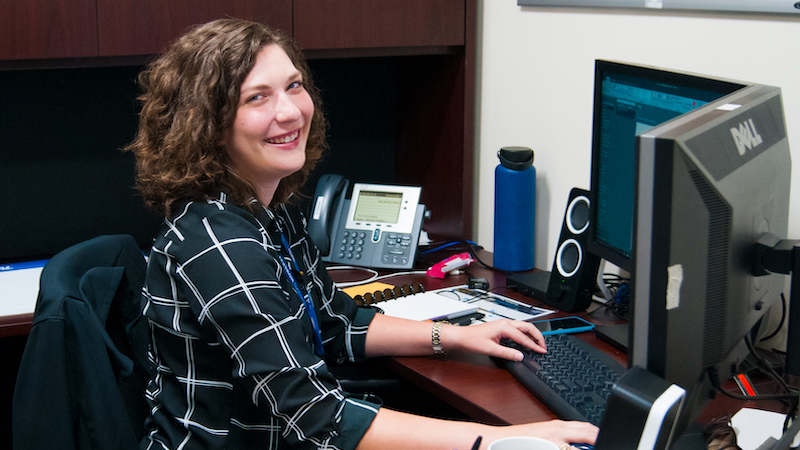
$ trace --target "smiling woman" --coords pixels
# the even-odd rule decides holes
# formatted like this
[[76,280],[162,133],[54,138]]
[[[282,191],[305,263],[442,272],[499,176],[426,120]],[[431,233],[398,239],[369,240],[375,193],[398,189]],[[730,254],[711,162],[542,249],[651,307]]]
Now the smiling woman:
[[235,120],[226,137],[226,144],[233,169],[256,187],[259,202],[269,205],[280,181],[284,178],[302,169],[305,163],[305,150],[314,109],[313,101],[304,86],[302,76],[284,51],[278,45],[272,44],[263,48],[258,54],[254,67],[243,83]]
[[[271,88],[271,99],[277,91],[284,91],[287,96],[297,93],[295,82],[299,82],[312,103],[311,116],[304,118],[308,123],[303,167],[283,179],[275,191],[274,202],[283,202],[305,181],[326,147],[327,123],[322,112],[320,97],[310,77],[310,71],[299,49],[291,40],[261,24],[231,19],[216,21],[200,26],[178,39],[168,51],[140,74],[139,81],[144,91],[140,98],[143,104],[136,139],[125,148],[137,156],[137,186],[147,205],[159,213],[170,216],[182,201],[216,197],[223,190],[230,201],[246,206],[251,198],[258,198],[256,180],[250,180],[233,167],[229,145],[234,122],[239,115],[249,116],[250,101],[259,106],[263,92],[243,92],[242,87],[248,77],[252,87]],[[284,76],[294,75],[297,79],[265,80],[275,85],[260,86],[253,69],[261,59],[264,74],[273,62],[263,60],[270,55],[276,62],[286,64]],[[261,134],[259,140],[280,137]],[[277,121],[285,120],[275,110]],[[274,50],[260,52],[268,47]],[[262,113],[264,108],[254,108]]]
[[290,40],[260,24],[230,19],[204,24],[184,35],[142,74],[143,103],[138,138],[128,147],[137,156],[138,188],[150,206],[167,217],[150,250],[143,294],[150,331],[149,359],[156,368],[146,392],[151,414],[143,448],[162,449],[336,448],[343,449],[399,448],[467,448],[479,434],[488,442],[507,435],[536,435],[558,442],[593,442],[598,431],[591,424],[560,421],[505,427],[433,419],[392,411],[373,396],[354,396],[344,390],[329,369],[328,362],[359,362],[369,357],[396,355],[416,356],[465,350],[507,359],[521,359],[522,352],[498,344],[505,337],[535,351],[546,352],[542,334],[530,322],[500,321],[468,327],[392,318],[359,306],[333,283],[306,228],[307,220],[292,201],[325,147],[325,123],[305,61]]

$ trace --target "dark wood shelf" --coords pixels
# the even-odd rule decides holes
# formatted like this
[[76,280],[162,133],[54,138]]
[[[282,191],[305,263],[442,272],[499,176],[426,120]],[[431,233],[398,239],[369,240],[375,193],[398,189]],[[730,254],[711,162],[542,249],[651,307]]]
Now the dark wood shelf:
[[[17,83],[12,90],[39,89],[43,84],[69,90],[86,100],[62,106],[93,125],[78,143],[49,137],[35,125],[42,119],[33,106],[6,104],[8,117],[32,116],[17,126],[0,142],[0,151],[7,155],[31,153],[32,146],[41,159],[82,152],[89,166],[105,148],[86,149],[86,142],[98,141],[92,133],[102,134],[101,144],[113,152],[133,139],[130,130],[111,136],[115,128],[135,129],[136,120],[131,113],[130,124],[105,123],[92,112],[100,98],[133,98],[137,92],[131,70],[137,71],[190,26],[220,17],[238,17],[262,21],[293,35],[308,56],[317,81],[322,88],[324,107],[331,123],[331,153],[315,175],[338,172],[355,182],[390,183],[422,186],[422,200],[432,213],[424,228],[437,240],[471,238],[473,205],[474,109],[477,0],[232,0],[224,3],[217,0],[78,0],[32,0],[25,3],[0,1],[0,32],[4,42],[14,43],[0,47],[0,82]],[[75,93],[63,76],[78,70],[91,82],[79,82],[83,91]],[[103,87],[107,76],[115,77],[116,87]],[[14,164],[32,164],[20,156]],[[14,186],[17,192],[30,192],[25,186]],[[42,142],[59,142],[60,150]],[[48,189],[46,185],[35,188],[40,195]],[[19,199],[24,204],[35,204],[35,199]],[[129,189],[133,180],[120,180]],[[63,183],[51,190],[64,191]],[[102,221],[88,217],[86,223]],[[10,71],[25,73],[11,77]]]
[[344,0],[338,1],[294,0],[294,38],[306,49],[336,49],[359,48],[408,47],[463,46],[465,41],[465,0]]
[[162,52],[173,40],[193,25],[207,22],[222,17],[231,17],[259,21],[292,35],[292,0],[274,0],[266,1],[244,0],[228,0],[224,2],[215,0],[97,0],[99,56],[109,56],[155,54]]
[[95,0],[27,0],[23,1],[8,0],[0,2],[0,60],[18,60],[48,58],[89,57],[97,55],[97,21]]

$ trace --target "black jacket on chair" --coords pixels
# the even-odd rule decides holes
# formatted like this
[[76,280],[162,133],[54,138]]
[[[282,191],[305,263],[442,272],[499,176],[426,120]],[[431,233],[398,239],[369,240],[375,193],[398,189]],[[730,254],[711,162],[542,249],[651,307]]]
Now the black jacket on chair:
[[43,268],[32,327],[21,362],[13,399],[12,428],[14,449],[137,449],[147,411],[144,395],[144,387],[151,371],[145,358],[148,335],[146,320],[141,315],[141,289],[144,281],[145,260],[136,242],[127,234],[100,237],[75,245],[54,256]]

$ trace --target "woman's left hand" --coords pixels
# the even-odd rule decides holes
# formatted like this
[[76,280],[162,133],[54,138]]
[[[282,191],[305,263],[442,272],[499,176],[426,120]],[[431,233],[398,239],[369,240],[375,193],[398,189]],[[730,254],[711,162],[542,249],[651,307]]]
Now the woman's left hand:
[[543,354],[547,351],[543,335],[533,324],[527,322],[503,319],[482,324],[467,326],[447,326],[441,330],[441,340],[443,348],[447,351],[465,351],[478,353],[510,360],[520,361],[524,357],[520,351],[500,344],[501,339],[507,338],[523,346]]

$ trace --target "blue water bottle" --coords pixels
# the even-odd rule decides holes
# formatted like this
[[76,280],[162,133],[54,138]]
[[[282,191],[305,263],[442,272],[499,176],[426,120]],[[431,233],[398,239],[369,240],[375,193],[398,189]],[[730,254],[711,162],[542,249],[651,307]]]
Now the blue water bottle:
[[535,268],[535,208],[536,174],[533,164],[534,155],[532,149],[526,147],[510,146],[501,148],[498,154],[500,162],[495,171],[494,251],[494,268],[506,271],[525,271]]

